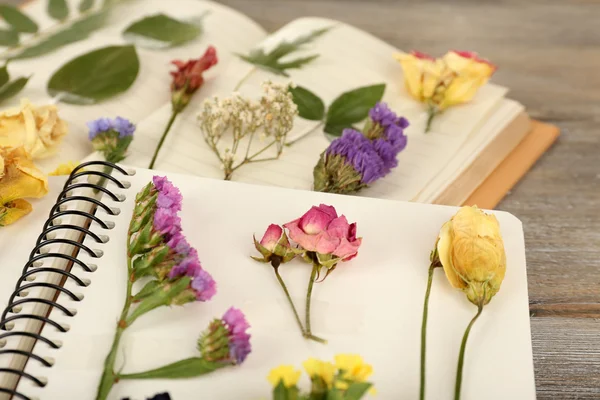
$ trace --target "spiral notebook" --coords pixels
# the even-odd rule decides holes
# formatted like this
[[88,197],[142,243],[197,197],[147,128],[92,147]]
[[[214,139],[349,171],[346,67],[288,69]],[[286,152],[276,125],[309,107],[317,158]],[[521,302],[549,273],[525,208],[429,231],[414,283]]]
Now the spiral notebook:
[[[120,381],[111,394],[110,399],[143,399],[167,390],[174,400],[198,398],[217,400],[270,398],[271,386],[265,379],[271,369],[284,363],[299,367],[309,356],[327,360],[340,353],[357,353],[374,366],[373,382],[379,399],[414,399],[418,397],[420,328],[430,251],[442,224],[457,211],[451,207],[336,195],[221,181],[168,173],[169,177],[183,194],[182,227],[188,239],[198,250],[203,265],[216,279],[219,291],[212,301],[156,310],[140,318],[125,334],[117,365],[124,373],[148,369],[197,354],[194,343],[209,321],[233,305],[243,310],[251,325],[253,351],[243,365],[221,369],[210,375],[190,380]],[[93,399],[124,296],[126,281],[126,233],[137,193],[157,172],[122,167],[114,171],[106,187],[95,194],[89,176],[96,173],[90,165],[68,177],[51,178],[51,194],[34,205],[34,212],[25,219],[0,231],[0,286],[2,318],[0,328],[0,399],[44,399]],[[509,213],[496,212],[506,244],[508,269],[500,292],[486,308],[472,331],[466,356],[462,399],[514,399],[535,399],[523,232],[521,223]],[[324,282],[316,285],[313,296],[313,332],[329,340],[327,345],[306,341],[301,336],[270,266],[249,259],[255,252],[251,235],[260,236],[271,222],[284,223],[299,217],[314,204],[329,203],[356,224],[363,241],[358,257],[338,267]],[[463,294],[451,288],[440,269],[435,273],[429,314],[428,355],[428,399],[452,399],[457,356],[463,331],[476,311]],[[299,260],[280,268],[301,314],[310,271]],[[309,382],[304,375],[299,384],[307,389]]]

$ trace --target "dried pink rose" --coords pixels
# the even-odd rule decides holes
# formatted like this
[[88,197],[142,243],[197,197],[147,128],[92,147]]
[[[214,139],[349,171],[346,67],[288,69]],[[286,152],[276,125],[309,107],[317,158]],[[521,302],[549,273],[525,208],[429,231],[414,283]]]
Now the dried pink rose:
[[299,253],[293,249],[292,249],[287,236],[281,226],[272,223],[267,229],[260,242],[258,242],[254,237],[255,248],[262,254],[263,258],[251,257],[256,260],[263,262],[270,262],[273,267],[277,268],[282,263],[290,262]]

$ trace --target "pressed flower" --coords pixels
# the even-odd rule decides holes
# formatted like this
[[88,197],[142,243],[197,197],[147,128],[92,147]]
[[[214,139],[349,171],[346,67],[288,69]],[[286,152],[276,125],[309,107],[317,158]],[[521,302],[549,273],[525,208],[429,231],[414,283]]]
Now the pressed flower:
[[73,171],[79,164],[78,162],[70,161],[67,162],[59,165],[58,165],[56,169],[48,174],[49,176],[53,176],[70,175]]
[[404,72],[404,78],[407,90],[417,100],[427,105],[429,116],[426,131],[430,129],[431,122],[434,116],[452,106],[468,102],[474,97],[478,89],[486,83],[496,70],[495,66],[488,61],[480,58],[474,52],[456,51],[450,51],[438,60],[421,52],[401,53],[394,56],[400,63]]
[[114,119],[104,118],[100,118],[96,120],[90,121],[87,124],[89,131],[88,136],[95,150],[103,154],[106,160],[113,163],[117,163],[125,159],[128,148],[133,138],[136,127],[128,120],[122,117],[118,117]]
[[275,387],[282,383],[286,388],[290,388],[296,386],[301,375],[301,371],[296,369],[291,365],[282,365],[271,370],[267,378],[270,383]]
[[365,363],[363,358],[359,355],[353,354],[339,354],[334,357],[336,367],[340,370],[342,379],[351,382],[365,382],[373,372],[373,367],[369,364]]
[[313,172],[314,178],[314,190],[342,194],[349,194],[357,192],[390,173],[392,169],[398,165],[397,156],[406,147],[407,138],[403,131],[409,124],[405,118],[399,117],[384,103],[378,103],[369,112],[369,118],[362,132],[355,129],[345,129],[341,137],[334,140],[322,154]]
[[32,208],[31,204],[23,199],[28,198],[40,198],[47,194],[48,190],[48,184],[46,176],[34,165],[30,157],[22,146],[14,149],[0,148],[0,226],[9,225],[31,212]]
[[289,262],[296,257],[297,253],[291,246],[288,238],[282,227],[272,223],[268,228],[260,242],[258,242],[255,237],[254,240],[255,248],[260,252],[263,257],[251,257],[254,259],[261,262],[270,263],[275,268],[279,267],[280,264]]
[[319,360],[315,358],[309,358],[302,364],[305,370],[311,379],[313,385],[312,392],[319,392],[324,391],[332,387],[336,371],[336,367],[332,363]]
[[197,92],[204,83],[203,73],[207,70],[216,65],[218,61],[216,49],[210,45],[203,56],[198,59],[191,59],[185,62],[176,59],[171,63],[178,69],[170,73],[172,77],[172,82],[170,87],[171,93],[172,112],[169,120],[157,145],[149,165],[149,169],[153,169],[155,165],[160,150],[176,118],[188,105],[195,92]]
[[44,158],[55,153],[58,146],[68,132],[68,126],[66,122],[59,117],[57,107],[53,105],[43,106],[36,106],[32,104],[27,100],[23,99],[19,108],[10,109],[0,113],[0,147],[11,148],[23,147],[32,159]]

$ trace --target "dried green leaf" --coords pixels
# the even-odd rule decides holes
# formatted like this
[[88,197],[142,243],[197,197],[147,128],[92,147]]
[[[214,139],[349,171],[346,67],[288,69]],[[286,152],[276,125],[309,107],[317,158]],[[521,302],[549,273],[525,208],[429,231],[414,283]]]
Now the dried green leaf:
[[209,361],[199,357],[195,357],[193,358],[185,359],[160,367],[156,369],[138,373],[130,374],[124,374],[120,375],[120,379],[178,379],[198,377],[212,372],[218,369],[228,366],[228,363]]
[[341,136],[343,129],[352,127],[352,124],[357,123],[365,119],[368,115],[369,110],[378,102],[382,99],[386,85],[383,84],[369,86],[363,87],[344,93],[334,100],[329,108],[326,119],[325,132],[335,136]]
[[108,19],[108,10],[90,15],[74,23],[67,28],[62,30],[31,47],[27,48],[8,59],[23,59],[32,58],[47,54],[64,46],[73,43],[83,40],[89,37],[92,32],[104,26]]
[[12,97],[20,92],[24,88],[28,81],[30,77],[21,77],[0,87],[0,102]]
[[94,0],[81,0],[78,7],[79,12],[82,13],[87,11],[91,9],[94,5]]
[[325,112],[325,106],[322,100],[316,95],[305,88],[298,86],[297,87],[288,89],[292,95],[294,103],[298,106],[299,117],[309,120],[320,121],[324,118]]
[[318,55],[311,55],[284,62],[279,61],[283,58],[296,51],[301,49],[303,45],[310,43],[330,30],[332,28],[328,27],[312,31],[306,35],[301,36],[290,42],[284,41],[280,43],[271,51],[267,53],[262,49],[254,49],[247,55],[236,54],[243,60],[254,65],[259,68],[263,69],[278,75],[288,76],[287,69],[298,69],[309,63],[318,57]]
[[200,25],[180,21],[163,14],[158,14],[149,16],[135,22],[126,29],[123,33],[123,37],[128,41],[140,46],[155,49],[174,47],[195,39],[201,34],[202,30]]
[[0,68],[0,87],[4,86],[9,81],[10,77],[9,73],[8,72],[7,65],[4,65],[4,66]]
[[0,46],[8,47],[12,47],[18,45],[19,41],[19,35],[17,31],[9,29],[8,30],[4,29],[0,30]]
[[9,5],[0,5],[0,15],[12,28],[12,30],[23,33],[36,33],[38,30],[38,26],[33,20],[23,13],[17,8]]
[[48,15],[54,19],[59,21],[63,21],[68,17],[69,13],[69,8],[66,0],[48,0],[47,11]]
[[47,90],[51,97],[59,96],[60,101],[73,104],[93,104],[124,92],[134,83],[139,71],[139,60],[134,46],[112,46],[98,49],[73,59],[61,67],[50,79]]

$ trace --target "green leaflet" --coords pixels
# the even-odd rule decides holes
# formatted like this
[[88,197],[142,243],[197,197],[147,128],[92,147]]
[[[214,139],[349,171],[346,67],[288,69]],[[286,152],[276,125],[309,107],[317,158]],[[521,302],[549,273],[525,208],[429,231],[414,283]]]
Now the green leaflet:
[[54,73],[49,82],[47,89],[51,97],[59,96],[60,101],[80,105],[96,103],[126,91],[134,82],[139,71],[139,60],[135,48],[131,46],[111,46],[104,48],[98,49],[71,60]]
[[20,10],[15,7],[8,5],[0,5],[0,16],[11,26],[14,31],[22,33],[36,33],[38,30],[38,25],[31,19],[27,15],[23,14]]
[[171,379],[192,378],[207,374],[221,368],[228,366],[228,363],[218,362],[213,362],[205,360],[199,357],[195,357],[186,359],[151,370],[138,373],[126,374],[118,375],[119,379]]
[[72,43],[86,39],[94,31],[102,27],[108,19],[108,10],[103,11],[90,15],[74,23],[66,29],[60,31],[55,34],[44,39],[40,42],[32,46],[27,48],[13,56],[9,57],[11,59],[24,59],[37,57],[51,52],[59,48]]
[[69,8],[66,0],[48,0],[47,11],[48,15],[54,19],[60,21],[65,20],[69,15]]
[[325,112],[325,106],[322,100],[316,95],[305,88],[298,86],[297,87],[288,89],[292,95],[294,103],[298,106],[299,117],[309,120],[320,121],[324,118]]
[[163,14],[158,14],[146,17],[133,23],[123,32],[123,36],[126,40],[139,46],[154,49],[160,49],[178,46],[196,38],[201,34],[202,30],[201,26],[196,24],[179,21]]
[[383,84],[369,86],[363,87],[344,93],[334,100],[328,110],[325,125],[325,132],[335,136],[341,136],[343,129],[352,127],[352,124],[357,123],[365,119],[368,115],[369,110],[378,102],[382,99],[386,85]]
[[17,31],[8,29],[8,30],[4,29],[0,29],[0,46],[8,47],[12,47],[18,45],[19,43],[19,35]]
[[82,13],[87,11],[91,9],[94,5],[94,0],[81,0],[78,7],[79,12]]
[[6,65],[0,68],[0,103],[9,98],[13,96],[22,90],[25,86],[29,79],[29,77],[20,77],[13,81],[10,81],[10,76],[7,69]]
[[289,61],[281,62],[281,59],[294,52],[301,49],[303,45],[310,43],[330,30],[331,27],[315,30],[306,35],[301,36],[291,42],[283,41],[276,46],[273,50],[267,53],[262,49],[257,49],[253,50],[247,55],[236,54],[243,60],[254,65],[259,68],[263,69],[278,75],[289,76],[287,69],[298,69],[309,63],[318,57],[318,55],[312,55],[304,57],[300,57]]

